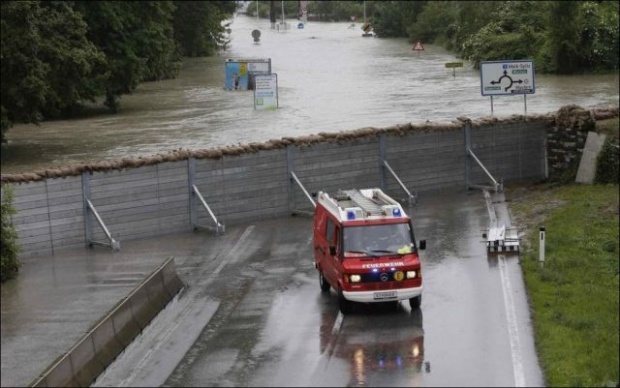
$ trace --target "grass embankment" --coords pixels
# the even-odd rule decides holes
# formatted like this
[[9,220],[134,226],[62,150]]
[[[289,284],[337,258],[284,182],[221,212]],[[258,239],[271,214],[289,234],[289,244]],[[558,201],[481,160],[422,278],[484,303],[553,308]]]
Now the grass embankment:
[[[545,376],[547,386],[618,386],[619,377],[619,194],[617,185],[580,185],[554,186],[550,184],[528,186],[508,187],[507,192],[511,212],[516,224],[525,234],[522,244],[521,259],[525,282],[528,290],[538,356]],[[544,267],[539,262],[539,226],[546,227],[545,260]]]
[[617,142],[619,136],[620,120],[618,117],[614,118],[600,121],[597,121],[596,126],[596,132],[605,134],[609,137],[613,138]]

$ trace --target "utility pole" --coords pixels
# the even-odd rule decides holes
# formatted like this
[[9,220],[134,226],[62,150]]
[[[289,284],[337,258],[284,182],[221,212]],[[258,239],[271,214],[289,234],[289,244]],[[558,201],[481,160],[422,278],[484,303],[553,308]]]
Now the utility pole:
[[275,0],[270,0],[270,17],[271,29],[275,29],[276,20],[275,5]]

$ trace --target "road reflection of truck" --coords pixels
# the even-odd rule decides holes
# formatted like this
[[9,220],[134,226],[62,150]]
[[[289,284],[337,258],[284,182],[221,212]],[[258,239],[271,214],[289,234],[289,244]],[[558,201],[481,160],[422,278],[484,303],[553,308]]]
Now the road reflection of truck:
[[[339,190],[334,196],[322,191],[317,193],[317,202],[314,217],[314,244],[315,266],[318,271],[321,290],[326,293],[332,288],[337,292],[340,311],[344,314],[350,312],[351,302],[369,303],[408,300],[412,309],[419,309],[422,297],[422,282],[421,265],[416,244],[411,220],[404,211],[401,205],[378,188],[356,190]],[[425,249],[425,241],[421,240],[420,249]]]
[[376,310],[364,315],[353,315],[344,321],[339,333],[333,333],[329,330],[333,324],[334,317],[327,313],[323,315],[321,333],[321,352],[328,352],[329,356],[344,360],[350,368],[351,380],[348,386],[382,386],[399,385],[407,380],[409,386],[421,386],[424,361],[424,334],[422,322],[422,309],[411,310],[410,314],[401,309],[396,313],[376,313]]

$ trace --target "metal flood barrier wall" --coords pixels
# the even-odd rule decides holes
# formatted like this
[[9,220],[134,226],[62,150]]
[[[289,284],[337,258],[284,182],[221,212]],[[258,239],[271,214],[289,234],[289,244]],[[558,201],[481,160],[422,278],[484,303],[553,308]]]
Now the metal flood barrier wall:
[[[396,198],[402,198],[404,192],[395,178],[385,170],[385,160],[409,190],[417,192],[454,187],[466,187],[466,174],[471,183],[486,182],[485,172],[475,164],[466,172],[469,156],[465,153],[464,122],[453,122],[446,125],[430,125],[394,131],[371,129],[329,134],[323,134],[294,139],[280,147],[256,147],[250,152],[224,153],[217,158],[189,157],[182,160],[165,161],[133,168],[124,167],[44,179],[22,183],[12,183],[16,213],[12,218],[22,255],[53,254],[58,249],[88,246],[89,239],[106,240],[106,234],[96,225],[86,233],[88,212],[84,205],[86,197],[90,201],[114,238],[121,241],[192,231],[192,220],[205,224],[213,223],[204,208],[191,209],[192,184],[198,189],[213,212],[225,225],[290,215],[293,209],[305,208],[312,211],[311,204],[297,184],[292,182],[291,171],[310,192],[356,187],[380,187]],[[471,126],[469,147],[493,175],[506,181],[546,177],[546,120],[529,117]]]
[[97,323],[66,353],[53,362],[30,386],[37,387],[80,387],[90,386],[95,380],[169,302],[183,288],[183,283],[177,275],[174,260],[172,256],[156,269],[153,273]]

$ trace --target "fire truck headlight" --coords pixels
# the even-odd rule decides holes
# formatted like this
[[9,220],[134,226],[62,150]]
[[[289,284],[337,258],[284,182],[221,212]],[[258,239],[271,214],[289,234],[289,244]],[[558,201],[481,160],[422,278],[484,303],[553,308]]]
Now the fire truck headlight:
[[420,354],[420,349],[417,343],[412,346],[412,356],[414,357],[418,357]]
[[412,279],[416,277],[417,273],[416,271],[408,271],[407,270],[406,275],[408,279]]
[[361,276],[358,274],[354,274],[350,275],[350,281],[353,283],[360,282],[361,280]]

